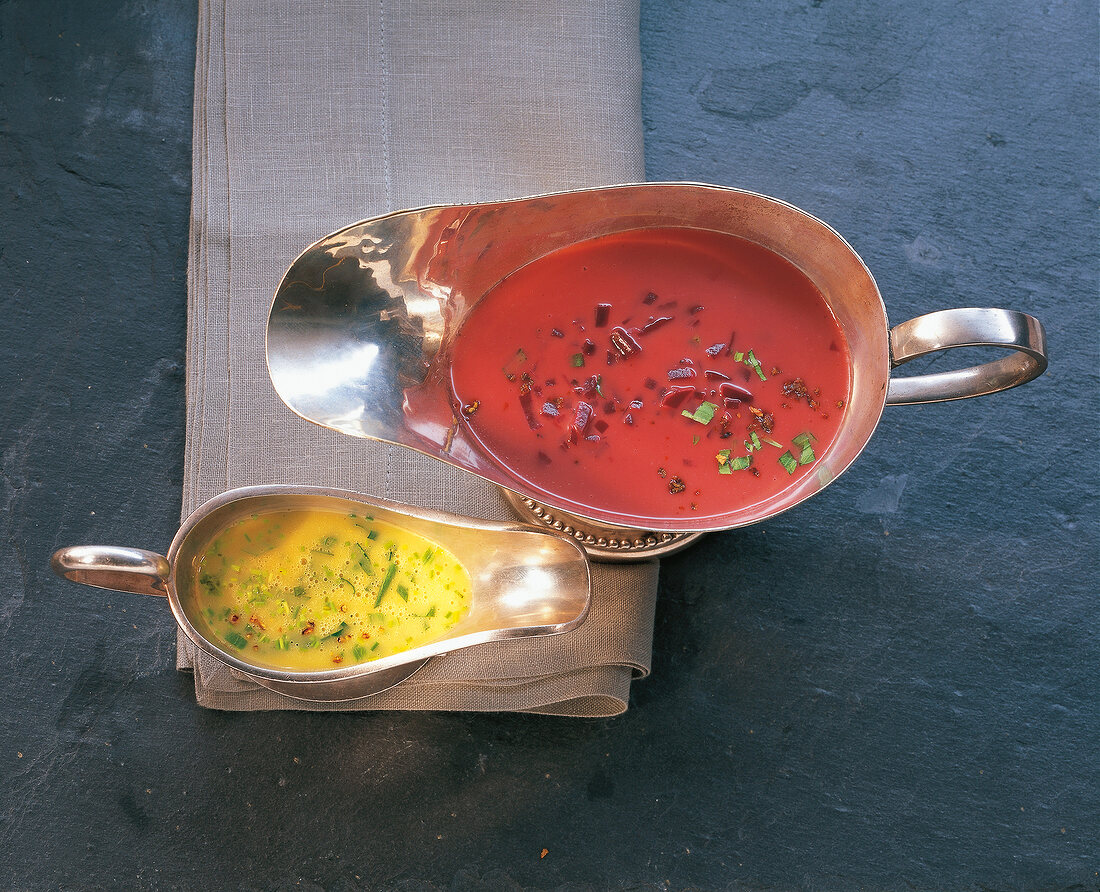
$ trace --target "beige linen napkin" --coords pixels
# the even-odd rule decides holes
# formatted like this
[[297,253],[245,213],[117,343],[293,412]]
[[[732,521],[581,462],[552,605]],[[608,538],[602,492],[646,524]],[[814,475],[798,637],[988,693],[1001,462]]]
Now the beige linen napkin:
[[[407,450],[330,432],[301,420],[278,401],[263,359],[267,310],[283,273],[297,254],[317,238],[367,216],[428,204],[493,200],[562,189],[643,180],[637,0],[482,0],[328,0],[324,3],[269,0],[201,0],[196,75],[187,374],[187,431],[183,513],[231,487],[262,483],[306,483],[345,488],[398,501],[489,519],[511,516],[498,491],[486,482]],[[630,680],[649,671],[657,564],[595,567],[591,616],[579,630],[559,636],[488,644],[434,659],[411,679],[369,699],[338,705],[307,704],[258,687],[179,639],[178,666],[193,670],[199,704],[215,708],[518,710],[585,716],[613,715],[626,709]]]

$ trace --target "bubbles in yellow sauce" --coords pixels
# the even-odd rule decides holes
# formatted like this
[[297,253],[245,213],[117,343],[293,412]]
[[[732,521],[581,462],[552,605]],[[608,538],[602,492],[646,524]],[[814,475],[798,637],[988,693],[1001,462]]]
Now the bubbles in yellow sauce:
[[382,658],[432,641],[456,624],[470,610],[470,575],[450,552],[422,537],[364,513],[293,510],[252,515],[223,530],[196,561],[194,595],[209,636],[229,652],[249,662],[279,668],[314,670],[339,668]]

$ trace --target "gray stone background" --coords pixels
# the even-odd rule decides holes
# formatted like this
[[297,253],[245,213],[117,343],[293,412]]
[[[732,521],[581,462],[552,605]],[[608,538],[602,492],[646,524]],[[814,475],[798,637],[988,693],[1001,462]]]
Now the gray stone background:
[[[185,289],[195,11],[189,0],[96,3],[0,1],[0,550],[0,888],[11,889],[602,889],[1097,889],[1100,885],[1100,686],[1097,238],[1098,16],[1094,2],[643,1],[644,113],[648,178],[706,181],[758,190],[797,204],[839,229],[875,273],[894,323],[945,306],[1000,305],[1035,313],[1046,324],[1052,365],[1043,379],[1003,395],[946,405],[888,409],[865,455],[826,494],[762,526],[715,535],[663,564],[652,678],[638,684],[627,715],[603,722],[506,715],[224,715],[195,708],[189,681],[174,671],[174,626],[164,604],[65,584],[48,573],[48,555],[58,546],[87,540],[165,548],[177,526],[182,468]],[[925,371],[958,363],[948,354],[924,362]]]

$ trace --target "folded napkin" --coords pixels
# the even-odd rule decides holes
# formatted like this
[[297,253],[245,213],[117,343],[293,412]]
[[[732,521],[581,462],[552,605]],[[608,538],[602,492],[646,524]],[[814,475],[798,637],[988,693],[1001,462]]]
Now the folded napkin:
[[[267,311],[283,273],[300,251],[325,234],[371,215],[428,204],[495,200],[536,193],[643,179],[637,0],[473,2],[462,0],[328,0],[322,4],[272,0],[201,0],[196,74],[187,366],[187,430],[183,515],[227,488],[258,483],[308,483],[349,489],[401,502],[496,520],[512,516],[498,489],[480,479],[405,449],[334,433],[300,420],[281,403],[268,378],[263,352]],[[631,681],[649,671],[657,564],[595,566],[591,615],[581,628],[565,635],[488,644],[433,659],[411,679],[374,697],[345,704],[309,704],[267,691],[198,651],[180,634],[177,665],[193,670],[199,704],[220,709],[379,709],[518,710],[582,716],[612,715],[625,710]]]

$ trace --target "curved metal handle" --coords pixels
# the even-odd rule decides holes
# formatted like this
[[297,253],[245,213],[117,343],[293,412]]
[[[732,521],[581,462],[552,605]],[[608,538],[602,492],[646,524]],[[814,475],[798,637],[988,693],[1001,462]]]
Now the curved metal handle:
[[1042,374],[1047,367],[1045,336],[1041,323],[1034,317],[1017,311],[989,308],[959,308],[930,313],[897,325],[890,330],[891,366],[896,367],[915,358],[953,347],[989,346],[1013,349],[1011,355],[984,364],[946,372],[890,379],[886,400],[887,405],[912,404],[953,400],[989,394],[1023,384]]
[[51,557],[51,567],[59,576],[77,582],[112,590],[167,597],[170,566],[165,556],[141,549],[110,546],[75,546],[60,549]]

